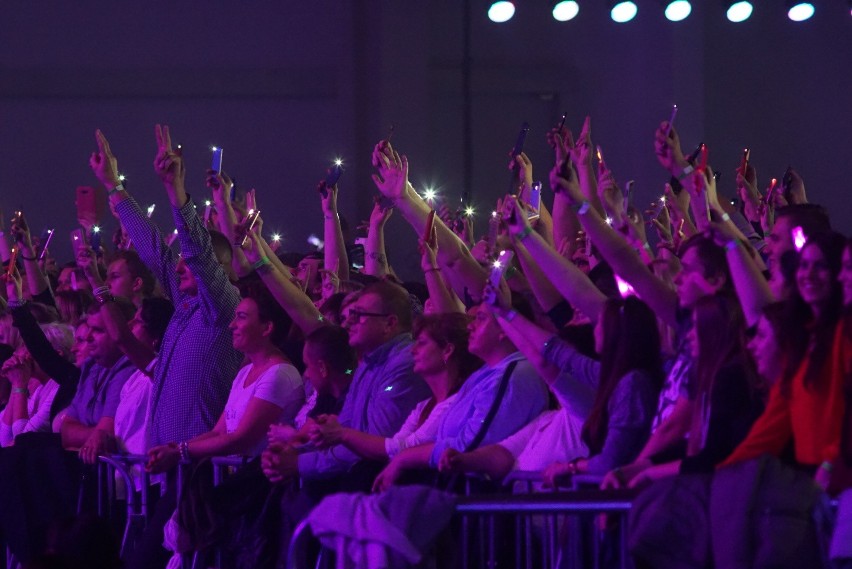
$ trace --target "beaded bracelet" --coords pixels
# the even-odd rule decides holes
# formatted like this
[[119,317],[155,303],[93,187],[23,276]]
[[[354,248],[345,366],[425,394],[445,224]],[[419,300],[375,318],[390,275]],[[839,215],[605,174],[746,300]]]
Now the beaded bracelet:
[[178,448],[180,455],[182,461],[189,462],[190,458],[188,447],[188,441],[184,441],[178,444]]

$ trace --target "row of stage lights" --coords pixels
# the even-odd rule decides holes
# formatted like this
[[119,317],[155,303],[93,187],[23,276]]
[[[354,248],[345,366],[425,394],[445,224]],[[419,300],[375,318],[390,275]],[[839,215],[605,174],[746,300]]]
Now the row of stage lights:
[[[632,0],[615,0],[609,2],[610,13],[612,20],[618,23],[630,22],[638,13],[638,7],[636,2]],[[742,0],[723,2],[728,20],[735,23],[745,22],[752,14],[754,9],[752,1]],[[671,21],[676,22],[684,20],[691,14],[692,6],[690,0],[663,0],[665,17]],[[571,20],[579,14],[580,6],[578,0],[555,0],[551,2],[553,18],[558,21],[563,22]],[[507,22],[515,15],[515,2],[508,0],[498,0],[491,3],[488,9],[488,16],[491,21],[498,23]],[[815,13],[814,3],[795,0],[786,0],[787,14],[790,20],[798,22],[810,19]]]

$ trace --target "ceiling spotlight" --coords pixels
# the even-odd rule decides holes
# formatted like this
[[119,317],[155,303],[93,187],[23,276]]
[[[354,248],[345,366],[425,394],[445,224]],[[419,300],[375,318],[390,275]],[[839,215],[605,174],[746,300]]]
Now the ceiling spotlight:
[[788,3],[788,18],[793,21],[798,22],[804,21],[809,19],[814,15],[815,9],[814,5],[810,2],[805,2],[793,1]]
[[579,9],[578,3],[574,0],[556,0],[553,4],[552,14],[554,19],[561,22],[569,21],[578,15]]
[[668,2],[665,11],[665,15],[668,20],[674,22],[678,22],[687,18],[690,14],[692,9],[691,4],[688,0],[673,0]]
[[745,0],[742,0],[731,3],[727,10],[727,17],[731,22],[738,23],[745,21],[752,15],[753,9],[751,2]]
[[638,8],[635,2],[628,0],[624,1],[617,1],[613,3],[612,2],[611,15],[612,20],[618,23],[624,23],[633,19],[637,14]]
[[514,15],[515,11],[515,7],[513,2],[506,0],[499,0],[501,1],[492,2],[488,10],[488,16],[490,20],[496,23],[501,23],[509,21]]

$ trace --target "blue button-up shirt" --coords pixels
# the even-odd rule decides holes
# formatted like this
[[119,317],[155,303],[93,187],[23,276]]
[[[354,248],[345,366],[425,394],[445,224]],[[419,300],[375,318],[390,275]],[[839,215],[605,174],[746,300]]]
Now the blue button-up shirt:
[[[412,340],[410,334],[402,334],[390,340],[363,357],[355,373],[339,418],[341,424],[369,434],[390,437],[397,433],[405,420],[417,403],[430,396],[431,392],[426,383],[413,372],[413,360],[411,352]],[[331,477],[345,472],[362,458],[341,445],[327,451],[313,452],[300,455],[298,461],[299,472],[302,478],[311,479]]]
[[485,365],[470,376],[459,391],[456,401],[447,411],[439,425],[435,446],[430,459],[430,466],[435,469],[441,456],[448,447],[464,452],[480,430],[496,396],[503,375],[510,363],[514,361],[518,362],[511,376],[506,390],[497,412],[480,445],[483,446],[501,441],[533,420],[547,408],[548,400],[547,388],[533,367],[519,352],[514,352],[493,366]]
[[120,394],[125,382],[136,369],[126,356],[122,356],[110,367],[103,367],[92,359],[88,359],[82,364],[80,374],[80,382],[76,393],[67,411],[67,415],[75,419],[85,426],[94,426],[104,417],[114,417],[120,398]]

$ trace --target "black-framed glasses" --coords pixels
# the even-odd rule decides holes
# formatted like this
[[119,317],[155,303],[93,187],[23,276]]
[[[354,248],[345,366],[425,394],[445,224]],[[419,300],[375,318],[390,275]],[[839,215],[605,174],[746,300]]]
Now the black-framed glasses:
[[367,312],[353,309],[348,312],[346,319],[347,321],[356,322],[360,322],[363,317],[386,317],[391,315],[386,313]]

